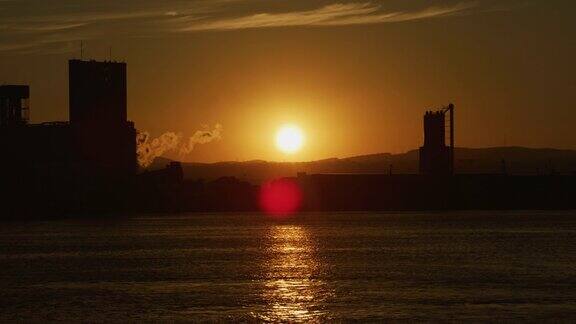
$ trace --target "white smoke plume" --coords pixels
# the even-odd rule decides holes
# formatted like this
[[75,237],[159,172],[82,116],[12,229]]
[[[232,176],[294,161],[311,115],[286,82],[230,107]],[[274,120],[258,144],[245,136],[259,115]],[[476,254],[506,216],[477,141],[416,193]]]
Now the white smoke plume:
[[211,131],[207,129],[205,130],[199,130],[194,133],[194,135],[189,138],[187,142],[183,143],[180,147],[179,154],[184,155],[189,154],[194,148],[198,144],[205,144],[210,142],[214,140],[218,140],[221,138],[222,128],[221,124],[216,124],[213,130]]
[[138,162],[141,167],[146,168],[153,162],[155,158],[160,156],[169,151],[173,151],[177,150],[181,156],[189,154],[197,144],[205,144],[215,140],[221,140],[222,126],[217,123],[212,131],[206,126],[202,127],[205,129],[196,131],[190,138],[184,138],[181,134],[173,132],[166,132],[156,138],[152,138],[148,132],[144,131],[139,131],[137,135],[137,152]]

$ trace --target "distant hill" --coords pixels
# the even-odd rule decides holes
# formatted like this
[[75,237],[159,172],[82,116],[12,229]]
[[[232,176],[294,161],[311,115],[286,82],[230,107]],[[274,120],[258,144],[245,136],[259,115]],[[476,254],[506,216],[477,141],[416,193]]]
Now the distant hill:
[[[185,177],[189,179],[201,179],[211,180],[226,176],[233,176],[254,183],[259,183],[268,179],[285,176],[295,176],[298,172],[317,173],[388,173],[391,167],[393,173],[418,173],[418,150],[414,150],[400,154],[383,153],[357,156],[345,158],[336,158],[306,162],[270,162],[258,160],[241,162],[196,163],[183,163]],[[540,149],[517,147],[496,147],[492,148],[456,148],[456,172],[461,173],[501,173],[504,159],[507,172],[511,174],[562,173],[568,173],[572,174],[576,172],[576,150]],[[150,168],[155,169],[164,167],[170,160],[158,157]]]

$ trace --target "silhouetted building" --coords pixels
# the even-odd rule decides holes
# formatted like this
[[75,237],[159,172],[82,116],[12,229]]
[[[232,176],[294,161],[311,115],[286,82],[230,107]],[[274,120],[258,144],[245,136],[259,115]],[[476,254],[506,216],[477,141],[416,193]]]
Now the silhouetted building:
[[70,122],[51,122],[39,124],[28,124],[28,112],[29,86],[0,86],[0,143],[5,157],[0,165],[9,170],[18,170],[22,173],[31,173],[44,170],[43,174],[67,174],[74,177],[83,176],[107,178],[129,177],[135,174],[137,169],[136,142],[136,131],[132,122],[127,121],[126,86],[126,63],[71,60],[69,64],[69,74]]
[[572,209],[576,207],[576,189],[574,176],[547,175],[543,176],[524,176],[493,174],[458,174],[448,177],[435,177],[410,174],[389,175],[385,174],[301,174],[296,178],[303,195],[303,211],[356,211],[379,210],[428,210],[451,209],[461,210],[470,209]]
[[132,175],[136,173],[137,167],[136,144],[136,131],[133,123],[127,120],[127,98],[126,63],[69,60],[69,88],[70,122],[76,137],[79,157],[85,162],[85,166],[94,171],[120,175]]
[[127,120],[127,93],[126,70],[126,63],[118,62],[105,62],[74,60],[69,60],[69,98],[70,122],[77,125],[102,127],[101,126],[119,125],[123,126]]
[[62,122],[56,122],[37,124],[28,124],[29,116],[29,85],[6,85],[0,87],[0,146],[2,150],[3,157],[0,161],[0,172],[4,179],[13,179],[17,182],[22,182],[22,179],[33,177],[42,181],[47,177],[54,176],[72,168],[72,158],[74,150],[71,130],[68,123]]
[[126,89],[126,63],[70,60],[69,64],[70,88],[70,122],[51,122],[36,124],[28,124],[28,112],[29,86],[0,86],[0,145],[2,152],[0,163],[0,190],[6,200],[5,209],[16,214],[27,209],[61,211],[97,210],[109,208],[121,209],[126,200],[125,196],[137,170],[136,133],[133,123],[127,120]]
[[[453,115],[454,107],[451,103],[448,107],[438,111],[427,111],[424,116],[424,145],[419,150],[419,166],[421,174],[432,175],[446,175],[453,174],[454,133],[453,126]],[[450,146],[446,146],[446,112],[450,112]]]
[[18,126],[27,124],[29,117],[29,86],[25,85],[2,85],[0,88],[0,127]]
[[50,122],[38,124],[28,124],[30,90],[28,86],[0,86],[0,145],[3,157],[0,162],[0,172],[10,177],[16,174],[33,178],[37,181],[50,182],[50,178],[59,179],[74,177],[81,181],[91,179],[109,179],[128,178],[135,174],[137,169],[136,146],[136,131],[133,123],[126,120],[126,63],[120,63],[71,60],[69,64],[70,71],[70,122]]

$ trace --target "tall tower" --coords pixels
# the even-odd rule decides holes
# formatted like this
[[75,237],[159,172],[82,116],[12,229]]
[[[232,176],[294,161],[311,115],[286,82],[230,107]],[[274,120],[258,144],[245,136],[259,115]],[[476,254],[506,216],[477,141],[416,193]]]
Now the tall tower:
[[136,131],[132,122],[127,121],[127,90],[126,63],[69,60],[69,105],[70,123],[73,130],[82,168],[91,173],[122,176],[134,174],[137,168],[136,151]]
[[119,126],[125,124],[127,120],[127,100],[126,63],[86,61],[78,60],[69,60],[69,106],[70,120],[71,124],[87,126],[107,126],[114,125]]
[[[434,175],[448,175],[453,174],[454,164],[454,107],[451,103],[449,106],[438,111],[427,111],[424,116],[424,144],[419,151],[419,166],[421,174]],[[446,112],[450,112],[450,146],[446,146]]]
[[7,127],[24,125],[28,123],[29,115],[29,86],[23,85],[2,85],[0,88],[0,127]]

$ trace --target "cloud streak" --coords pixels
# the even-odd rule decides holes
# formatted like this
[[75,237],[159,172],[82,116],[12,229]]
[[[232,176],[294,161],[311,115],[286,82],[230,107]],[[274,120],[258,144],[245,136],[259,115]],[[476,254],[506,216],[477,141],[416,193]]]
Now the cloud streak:
[[401,3],[400,9],[391,10],[373,2],[338,2],[318,7],[311,6],[309,2],[285,2],[279,11],[278,2],[266,2],[250,0],[169,0],[165,1],[139,0],[112,1],[102,0],[84,0],[80,2],[73,0],[30,0],[6,1],[0,0],[0,52],[32,53],[69,51],[77,46],[80,40],[88,41],[92,40],[116,38],[157,37],[207,31],[225,31],[287,27],[321,27],[378,24],[411,21],[469,14],[478,11],[479,2],[451,2],[451,4],[408,8]]
[[179,29],[179,31],[228,30],[280,27],[303,26],[340,26],[400,22],[450,16],[464,13],[477,6],[477,2],[467,2],[445,7],[432,7],[410,12],[383,12],[381,6],[370,3],[362,3],[334,4],[311,10],[272,14],[268,13],[261,13],[235,18],[223,19],[193,23],[189,26]]

